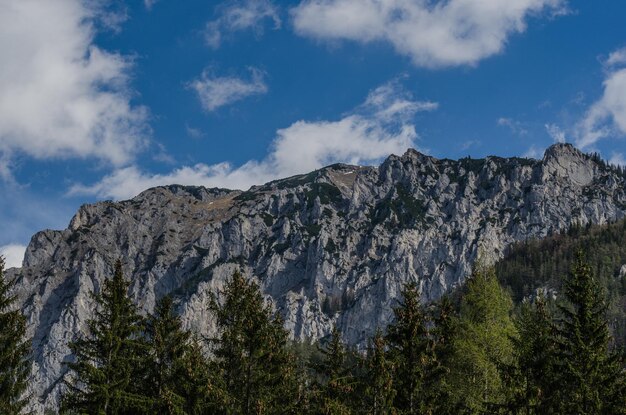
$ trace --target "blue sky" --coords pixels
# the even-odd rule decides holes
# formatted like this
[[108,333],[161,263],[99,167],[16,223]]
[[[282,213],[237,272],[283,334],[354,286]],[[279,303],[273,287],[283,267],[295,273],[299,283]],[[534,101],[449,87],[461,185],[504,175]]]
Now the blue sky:
[[578,0],[211,0],[8,0],[0,3],[0,191],[0,249],[11,265],[17,265],[33,233],[44,228],[64,229],[80,204],[106,199],[127,199],[150,186],[173,183],[242,188],[279,177],[301,173],[335,162],[377,164],[390,153],[402,153],[410,146],[439,158],[480,157],[488,155],[541,157],[544,149],[556,141],[570,141],[586,151],[597,151],[614,163],[623,164],[626,157],[626,2],[615,0],[593,2]]

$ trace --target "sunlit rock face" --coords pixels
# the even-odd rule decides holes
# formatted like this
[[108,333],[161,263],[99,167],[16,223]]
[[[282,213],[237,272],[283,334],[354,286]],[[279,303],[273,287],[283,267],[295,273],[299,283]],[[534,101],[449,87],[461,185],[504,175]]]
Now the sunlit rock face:
[[625,180],[622,173],[564,143],[550,147],[542,160],[490,157],[483,159],[440,160],[409,150],[402,156],[391,156],[379,167],[335,165],[304,175],[271,182],[245,192],[174,185],[149,189],[129,201],[98,203],[81,207],[65,231],[44,230],[33,237],[25,255],[24,268],[11,270],[8,275],[18,277],[18,289],[34,343],[33,381],[31,385],[37,413],[57,406],[65,368],[62,362],[71,358],[68,343],[83,331],[94,307],[89,292],[99,290],[104,279],[111,276],[115,260],[122,259],[126,276],[132,281],[131,295],[144,313],[151,312],[157,299],[167,294],[173,295],[186,327],[207,335],[213,331],[213,321],[206,308],[210,297],[237,268],[256,281],[281,314],[290,333],[296,339],[317,339],[328,335],[336,323],[348,342],[362,345],[367,337],[389,322],[402,285],[410,280],[419,284],[424,302],[435,299],[464,282],[478,254],[491,263],[501,257],[509,243],[565,230],[572,224],[603,223],[623,218],[626,208]]

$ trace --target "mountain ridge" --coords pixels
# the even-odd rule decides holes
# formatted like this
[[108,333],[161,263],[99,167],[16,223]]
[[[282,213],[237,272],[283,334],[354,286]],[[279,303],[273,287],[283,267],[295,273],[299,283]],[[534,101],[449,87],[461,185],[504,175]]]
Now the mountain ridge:
[[174,185],[151,188],[128,200],[82,205],[65,230],[35,233],[27,249],[22,268],[8,271],[18,278],[18,290],[34,341],[35,359],[31,391],[39,400],[34,408],[39,412],[58,403],[59,382],[65,371],[62,361],[71,358],[67,344],[83,327],[91,312],[90,291],[96,290],[111,273],[114,261],[123,257],[125,274],[131,279],[131,295],[144,313],[151,311],[157,298],[173,293],[185,327],[207,336],[214,328],[207,309],[209,293],[219,289],[236,268],[255,280],[285,319],[285,326],[296,340],[323,338],[337,323],[348,342],[357,345],[392,318],[391,312],[403,283],[414,280],[421,289],[423,302],[432,300],[463,283],[479,253],[491,264],[501,257],[508,244],[564,230],[573,224],[604,223],[622,218],[626,213],[626,187],[623,173],[565,143],[548,147],[542,160],[490,156],[483,159],[438,159],[410,149],[401,156],[391,155],[378,168],[336,164],[308,173],[266,183],[245,191]]

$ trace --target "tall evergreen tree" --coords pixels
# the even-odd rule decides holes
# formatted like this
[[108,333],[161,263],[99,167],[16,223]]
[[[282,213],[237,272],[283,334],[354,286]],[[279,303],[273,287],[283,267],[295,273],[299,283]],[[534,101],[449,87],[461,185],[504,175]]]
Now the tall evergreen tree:
[[580,250],[576,255],[570,278],[566,280],[564,287],[565,302],[559,306],[562,316],[557,325],[557,348],[558,358],[557,363],[560,387],[560,394],[555,412],[574,414],[598,415],[622,414],[626,413],[626,384],[624,368],[617,354],[609,351],[609,333],[606,318],[607,306],[589,267],[585,262],[583,254]]
[[461,302],[458,333],[454,341],[454,349],[453,364],[447,381],[455,395],[453,399],[464,408],[462,412],[472,414],[485,412],[492,406],[505,403],[505,390],[501,376],[501,367],[514,362],[512,339],[517,337],[516,329],[511,319],[512,301],[510,297],[500,286],[492,268],[487,268],[478,263],[467,282]]
[[433,351],[433,344],[429,335],[429,319],[425,309],[420,301],[419,290],[413,282],[403,286],[401,304],[393,310],[395,319],[393,323],[388,326],[386,338],[389,349],[390,358],[393,362],[395,370],[394,375],[396,389],[397,393],[395,401],[395,405],[401,413],[412,414],[428,414],[432,412],[433,397],[430,385],[436,364]]
[[213,295],[209,308],[215,317],[219,336],[213,340],[213,352],[216,359],[216,370],[223,375],[224,413],[253,414],[288,413],[293,411],[297,395],[293,359],[287,347],[288,336],[281,318],[273,312],[271,306],[266,303],[257,285],[248,281],[237,271],[226,285],[220,299]]
[[321,348],[322,360],[313,366],[317,381],[314,390],[313,405],[313,412],[317,414],[330,415],[347,415],[352,413],[351,400],[355,381],[352,376],[351,369],[348,365],[347,358],[347,351],[345,346],[341,339],[341,333],[335,325],[331,334],[330,340],[327,345]]
[[515,321],[519,336],[512,339],[515,355],[515,360],[514,364],[506,366],[504,376],[508,391],[508,403],[500,408],[508,413],[527,415],[535,414],[537,415],[554,413],[552,409],[555,401],[559,399],[557,393],[559,386],[555,379],[557,373],[555,365],[556,351],[556,343],[554,339],[554,326],[544,297],[538,296],[533,303],[528,302],[523,304],[519,315]]
[[29,401],[25,395],[30,366],[28,358],[30,351],[30,343],[25,339],[26,327],[26,320],[19,310],[15,310],[16,297],[10,293],[16,281],[9,281],[5,278],[4,271],[5,261],[0,255],[0,413],[9,415],[20,414]]
[[72,375],[66,383],[67,391],[63,397],[62,412],[73,412],[95,414],[131,414],[150,413],[151,399],[141,394],[141,387],[145,375],[142,360],[146,352],[145,343],[141,337],[143,327],[142,320],[128,295],[129,282],[124,279],[119,259],[115,265],[113,278],[105,280],[102,292],[92,294],[96,307],[93,318],[87,322],[88,334],[71,343],[70,348],[74,356],[74,362],[67,363]]
[[428,386],[432,390],[429,392],[432,396],[432,413],[437,414],[450,414],[458,412],[452,399],[453,392],[449,383],[449,375],[453,364],[454,350],[454,340],[457,334],[458,320],[453,302],[446,294],[432,307],[432,321],[433,325],[430,333],[433,344],[434,356],[435,362],[431,370],[430,380]]
[[365,402],[365,413],[373,415],[384,415],[393,414],[396,412],[393,404],[396,392],[394,388],[393,379],[393,374],[394,368],[392,362],[388,359],[385,340],[381,331],[377,330],[370,342],[364,361],[365,370],[363,374],[361,383],[365,386],[362,398]]
[[183,330],[180,319],[174,313],[172,297],[165,296],[157,304],[153,315],[148,318],[145,331],[148,348],[147,363],[148,374],[147,381],[147,393],[153,400],[153,413],[177,415],[185,413],[185,392],[182,388],[185,382],[187,374],[185,370],[185,355],[190,352],[190,333]]

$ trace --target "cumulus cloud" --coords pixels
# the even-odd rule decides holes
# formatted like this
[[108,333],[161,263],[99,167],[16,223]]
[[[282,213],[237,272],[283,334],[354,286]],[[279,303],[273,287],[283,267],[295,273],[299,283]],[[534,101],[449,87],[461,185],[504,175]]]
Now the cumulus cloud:
[[529,16],[547,14],[552,16],[566,12],[566,0],[419,0],[302,0],[300,4],[291,10],[295,30],[300,35],[322,40],[348,40],[360,42],[384,41],[393,45],[397,52],[411,58],[415,65],[426,67],[438,67],[475,64],[482,59],[502,51],[511,34],[524,32]]
[[15,244],[8,244],[0,247],[0,256],[5,257],[5,268],[21,267],[24,257],[26,246]]
[[612,136],[626,135],[626,47],[610,54],[605,64],[606,74],[603,84],[604,89],[601,97],[589,107],[583,118],[576,126],[575,136],[577,145],[581,148],[585,148],[594,144],[600,139]]
[[149,187],[174,183],[243,189],[278,178],[304,173],[332,163],[343,162],[360,165],[376,162],[392,153],[403,153],[407,148],[416,146],[418,135],[411,121],[416,112],[435,110],[438,104],[427,101],[423,102],[413,100],[410,95],[402,90],[398,82],[394,81],[371,91],[364,103],[352,112],[337,120],[331,121],[298,121],[286,128],[278,130],[267,157],[259,161],[252,160],[237,168],[227,163],[213,165],[199,164],[180,168],[165,174],[151,174],[134,167],[129,167],[115,171],[94,185],[74,185],[69,192],[73,194],[89,194],[104,198],[122,199],[131,197]]
[[217,8],[218,12],[218,17],[214,20],[207,23],[205,30],[205,39],[207,44],[213,48],[218,48],[221,44],[224,38],[235,32],[247,30],[252,30],[258,34],[262,34],[266,21],[272,21],[274,30],[281,28],[281,21],[278,8],[269,0],[241,0],[222,4]]
[[2,62],[0,66],[0,154],[24,154],[39,159],[77,157],[82,158],[93,157],[118,165],[128,163],[147,142],[147,109],[132,104],[132,93],[128,84],[132,61],[127,57],[103,50],[94,44],[95,28],[103,25],[111,27],[120,23],[124,16],[98,7],[101,2],[74,0],[5,0],[0,3],[0,55]]
[[204,109],[208,112],[214,111],[221,107],[228,105],[252,95],[259,95],[267,93],[268,89],[264,79],[264,73],[256,68],[250,68],[251,76],[249,80],[236,77],[222,77],[212,75],[209,70],[205,70],[200,77],[189,84],[189,87],[195,91]]

